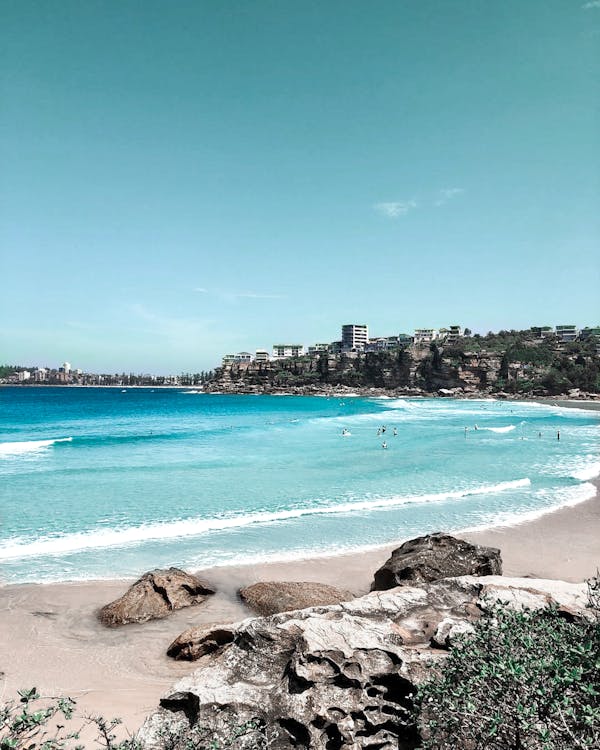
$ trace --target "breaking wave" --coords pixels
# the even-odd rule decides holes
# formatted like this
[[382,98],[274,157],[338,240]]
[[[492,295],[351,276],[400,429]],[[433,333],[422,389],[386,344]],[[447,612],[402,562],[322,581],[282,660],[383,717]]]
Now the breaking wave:
[[24,454],[38,452],[46,449],[57,443],[70,442],[74,439],[71,437],[63,437],[65,438],[50,439],[34,441],[6,442],[0,444],[0,456],[8,456]]
[[43,555],[63,555],[88,549],[109,548],[151,541],[198,536],[206,533],[256,524],[267,524],[291,520],[307,516],[329,514],[345,514],[391,508],[411,504],[419,504],[449,500],[457,500],[465,497],[498,493],[530,486],[530,478],[525,478],[492,485],[486,485],[463,490],[418,495],[377,498],[334,505],[306,507],[269,512],[258,512],[228,517],[180,519],[176,521],[155,523],[128,528],[96,530],[43,538],[33,541],[14,540],[0,545],[0,560],[6,560]]
[[596,462],[582,468],[572,472],[571,476],[575,479],[583,481],[587,481],[595,478],[600,475],[600,462]]

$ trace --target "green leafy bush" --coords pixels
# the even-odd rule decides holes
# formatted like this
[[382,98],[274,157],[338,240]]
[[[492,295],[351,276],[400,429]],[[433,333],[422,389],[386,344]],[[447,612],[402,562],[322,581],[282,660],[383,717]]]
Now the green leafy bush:
[[[569,620],[555,609],[517,611],[499,605],[478,621],[474,633],[458,639],[441,671],[422,688],[419,697],[421,730],[424,750],[571,750],[575,748],[600,749],[600,623],[597,618]],[[599,593],[598,579],[590,583],[590,592]]]
[[[19,698],[0,705],[0,750],[84,750],[84,745],[79,743],[81,729],[68,729],[65,721],[71,726],[78,726],[75,712],[76,702],[69,697],[43,698],[35,687],[18,691]],[[140,750],[140,745],[133,738],[118,742],[113,730],[121,721],[117,719],[107,720],[101,717],[87,717],[80,721],[95,726],[97,736],[94,745],[109,750]]]

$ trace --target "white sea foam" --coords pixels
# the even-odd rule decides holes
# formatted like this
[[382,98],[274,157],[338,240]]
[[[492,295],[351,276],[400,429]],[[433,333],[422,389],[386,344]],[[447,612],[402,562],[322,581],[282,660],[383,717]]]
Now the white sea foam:
[[571,475],[574,478],[583,481],[587,481],[595,478],[600,475],[600,462],[595,462],[591,464],[583,467],[572,472]]
[[494,494],[530,486],[530,480],[525,478],[500,483],[495,485],[486,485],[463,490],[410,496],[399,496],[371,499],[334,505],[316,506],[268,512],[257,512],[244,515],[205,519],[199,518],[149,524],[135,527],[116,529],[102,529],[43,538],[33,541],[14,539],[0,545],[0,561],[45,555],[62,555],[83,550],[116,547],[149,541],[198,536],[209,532],[258,524],[268,524],[296,519],[305,516],[329,514],[346,514],[392,508],[410,504],[419,504],[459,499],[476,495]]
[[456,533],[472,532],[502,526],[512,526],[527,522],[533,521],[543,516],[561,509],[575,506],[592,498],[596,495],[596,487],[588,482],[562,490],[559,502],[546,507],[525,511],[505,511],[495,514],[485,524],[460,529]]
[[513,431],[516,427],[516,425],[507,425],[509,426],[497,427],[477,427],[478,430],[490,431],[495,433],[502,434],[507,433]]
[[0,457],[5,456],[10,456],[30,453],[42,451],[57,443],[66,442],[70,442],[74,439],[71,436],[62,438],[33,441],[7,442],[0,443]]

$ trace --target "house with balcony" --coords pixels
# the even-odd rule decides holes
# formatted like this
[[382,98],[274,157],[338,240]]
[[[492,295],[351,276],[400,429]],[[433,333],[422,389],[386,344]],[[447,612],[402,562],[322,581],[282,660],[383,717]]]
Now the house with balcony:
[[427,328],[422,328],[420,329],[415,329],[414,334],[413,340],[415,345],[429,344],[438,339],[439,335],[439,331],[437,329]]
[[274,344],[273,346],[272,355],[273,359],[280,359],[292,357],[298,357],[304,355],[304,346],[301,344]]
[[555,328],[555,332],[560,341],[565,342],[569,342],[574,341],[578,338],[579,332],[577,326],[573,325],[557,325]]
[[314,356],[330,352],[330,345],[326,343],[317,343],[308,347],[308,356]]

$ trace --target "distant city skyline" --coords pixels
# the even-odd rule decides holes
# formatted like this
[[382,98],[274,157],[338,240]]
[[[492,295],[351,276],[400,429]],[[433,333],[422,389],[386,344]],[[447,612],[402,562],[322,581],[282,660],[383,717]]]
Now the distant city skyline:
[[4,5],[2,15],[0,234],[0,361],[41,365],[69,361],[86,371],[180,372],[206,370],[219,364],[223,353],[271,347],[273,343],[335,341],[343,322],[366,322],[373,337],[456,323],[475,332],[574,323],[582,327],[600,324],[600,198],[598,102],[600,3],[551,0],[457,3],[337,0],[330,3],[232,2],[63,2],[56,6],[26,0]]

